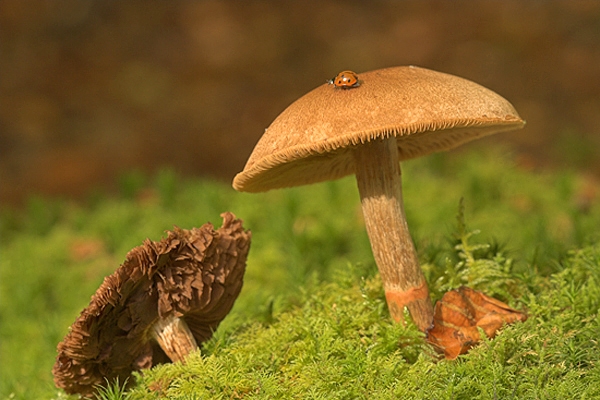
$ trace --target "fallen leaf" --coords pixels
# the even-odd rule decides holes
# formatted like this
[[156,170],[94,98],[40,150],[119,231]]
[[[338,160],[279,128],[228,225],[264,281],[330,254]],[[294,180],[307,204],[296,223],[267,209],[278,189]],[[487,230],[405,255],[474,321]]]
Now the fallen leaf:
[[458,355],[463,354],[481,340],[480,329],[484,331],[488,338],[493,338],[498,330],[504,325],[526,320],[526,315],[522,312],[510,308],[507,304],[467,287],[463,287],[448,292],[435,304],[433,326],[427,331],[427,340],[448,359],[455,359]]

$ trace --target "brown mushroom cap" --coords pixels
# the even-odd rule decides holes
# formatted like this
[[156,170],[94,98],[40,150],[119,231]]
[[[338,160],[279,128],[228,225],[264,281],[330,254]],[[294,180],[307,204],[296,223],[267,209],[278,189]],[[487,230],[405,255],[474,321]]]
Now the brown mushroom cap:
[[352,90],[335,90],[331,85],[323,84],[294,102],[275,119],[258,142],[243,171],[234,178],[233,186],[238,191],[259,192],[277,188],[289,187],[335,179],[354,173],[354,160],[350,149],[358,144],[396,136],[400,161],[456,147],[471,140],[499,132],[524,127],[524,122],[510,103],[494,92],[471,81],[451,75],[417,67],[410,66],[382,69],[360,74],[361,86]]
[[223,226],[217,230],[209,223],[191,230],[175,229],[159,242],[146,240],[143,245],[135,248],[127,254],[126,260],[116,272],[106,278],[92,298],[88,307],[82,311],[65,338],[58,346],[58,355],[53,370],[56,385],[69,393],[77,393],[88,396],[94,393],[97,385],[118,379],[123,383],[132,372],[170,360],[156,343],[154,332],[158,323],[175,319],[185,323],[198,343],[208,340],[220,322],[230,310],[241,289],[251,234],[243,230],[242,222],[231,213],[223,213]]

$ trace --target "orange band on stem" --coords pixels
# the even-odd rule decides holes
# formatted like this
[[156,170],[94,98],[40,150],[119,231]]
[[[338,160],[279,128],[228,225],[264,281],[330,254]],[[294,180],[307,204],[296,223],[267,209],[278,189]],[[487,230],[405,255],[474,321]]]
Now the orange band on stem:
[[395,291],[386,291],[385,295],[388,304],[395,304],[401,311],[406,306],[414,301],[424,299],[428,299],[429,294],[428,289],[426,282],[423,282],[420,286],[411,288],[403,292]]

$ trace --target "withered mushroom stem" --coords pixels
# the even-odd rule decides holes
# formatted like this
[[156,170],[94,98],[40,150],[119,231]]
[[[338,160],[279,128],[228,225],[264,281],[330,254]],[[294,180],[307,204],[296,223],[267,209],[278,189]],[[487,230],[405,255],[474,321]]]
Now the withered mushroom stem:
[[159,319],[152,327],[152,336],[158,343],[167,356],[174,362],[183,361],[188,354],[194,350],[198,349],[197,343],[186,322],[182,319],[173,315],[169,315],[168,317]]
[[425,278],[419,265],[417,254],[408,229],[403,206],[401,182],[401,173],[396,138],[392,137],[358,146],[354,149],[356,176],[366,228],[376,263],[380,272],[390,313],[397,322],[403,322],[403,309],[407,307],[415,324],[423,332],[433,323],[433,310]]

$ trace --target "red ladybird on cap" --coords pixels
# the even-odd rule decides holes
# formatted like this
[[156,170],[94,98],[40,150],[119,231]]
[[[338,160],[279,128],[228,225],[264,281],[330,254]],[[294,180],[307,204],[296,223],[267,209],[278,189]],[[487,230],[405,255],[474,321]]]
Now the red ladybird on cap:
[[335,88],[346,89],[356,88],[356,87],[360,86],[360,81],[358,80],[358,76],[355,72],[348,70],[341,72],[335,77],[328,81],[328,83],[334,85]]

